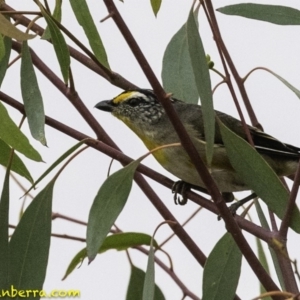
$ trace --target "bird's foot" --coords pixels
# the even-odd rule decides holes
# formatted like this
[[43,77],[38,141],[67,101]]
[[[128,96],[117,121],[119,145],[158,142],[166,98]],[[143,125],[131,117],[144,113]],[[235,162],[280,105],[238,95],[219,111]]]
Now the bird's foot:
[[[184,205],[186,204],[188,199],[186,195],[186,192],[191,189],[191,185],[183,181],[177,181],[176,183],[175,181],[172,187],[172,192],[174,195],[174,200],[175,204]],[[177,195],[180,194],[181,194],[181,196]]]

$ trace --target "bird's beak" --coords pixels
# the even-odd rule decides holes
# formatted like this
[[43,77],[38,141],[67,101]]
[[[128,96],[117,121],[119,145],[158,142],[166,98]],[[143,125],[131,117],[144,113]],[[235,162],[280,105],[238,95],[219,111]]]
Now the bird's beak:
[[114,104],[112,101],[113,100],[105,100],[100,102],[95,105],[96,108],[101,110],[103,111],[112,112],[115,105]]

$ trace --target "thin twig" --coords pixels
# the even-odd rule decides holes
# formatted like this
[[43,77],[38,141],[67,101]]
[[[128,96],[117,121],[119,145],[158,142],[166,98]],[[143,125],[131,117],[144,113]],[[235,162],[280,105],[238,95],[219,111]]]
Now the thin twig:
[[56,212],[52,212],[52,220],[58,219],[62,219],[75,223],[82,225],[87,226],[87,223],[83,221],[77,220],[79,219],[72,218],[70,217]]

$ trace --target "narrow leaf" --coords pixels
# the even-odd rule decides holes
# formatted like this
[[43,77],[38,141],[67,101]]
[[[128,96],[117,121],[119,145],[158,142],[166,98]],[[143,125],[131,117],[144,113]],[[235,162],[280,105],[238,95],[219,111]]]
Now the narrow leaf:
[[[27,179],[30,183],[33,183],[33,180],[28,170],[20,158],[15,154],[14,155],[12,161],[11,170],[22,176]],[[4,166],[7,166],[9,161],[11,150],[12,148],[7,145],[4,141],[0,139],[0,164]]]
[[[55,7],[53,12],[52,17],[59,22],[61,22],[61,18],[62,12],[61,10],[62,0],[55,0]],[[47,40],[51,38],[51,34],[48,26],[47,26],[41,38]]]
[[300,100],[300,91],[297,89],[287,81],[283,78],[277,74],[270,70],[265,70],[268,72],[272,74],[273,75],[289,88],[289,89],[293,91]]
[[[269,271],[269,267],[266,255],[262,244],[260,239],[258,238],[256,238],[257,250],[258,254],[258,258],[260,262],[268,274],[270,273]],[[266,292],[266,291],[263,285],[260,282],[260,293],[262,294]],[[272,298],[270,297],[266,297],[265,300],[272,300]]]
[[[142,233],[128,232],[120,233],[111,235],[105,238],[104,242],[98,251],[98,255],[99,254],[103,253],[109,250],[119,250],[117,251],[125,250],[129,248],[138,246],[143,245],[150,245],[151,241],[151,236]],[[82,263],[84,259],[87,255],[86,248],[84,248],[75,255],[68,267],[64,276],[62,280],[64,280],[76,267]],[[155,247],[157,247],[157,243],[155,240],[154,243]]]
[[[281,287],[284,290],[286,290],[283,276],[282,271],[280,265],[278,261],[278,258],[275,252],[272,247],[268,246],[271,255],[273,264]],[[256,202],[255,200],[255,205],[260,222],[263,228],[270,230],[268,229],[270,229],[265,216],[262,209],[260,204],[258,200]]]
[[268,22],[275,24],[282,25],[300,25],[300,11],[296,9],[290,7],[275,5],[271,5],[248,3],[243,4],[239,4],[226,6],[216,10],[224,14],[231,15],[235,15],[247,18]]
[[51,181],[34,199],[26,210],[21,219],[12,236],[9,244],[10,256],[10,282],[16,289],[21,290],[35,289],[42,290],[43,285],[46,273],[49,252],[51,233],[52,194],[53,194],[54,181]]
[[6,170],[5,178],[4,181],[2,191],[0,202],[0,285],[2,290],[8,289],[9,282],[8,280],[9,278],[9,223],[8,216],[9,218],[9,181],[10,169],[9,166]]
[[162,72],[162,80],[164,88],[167,92],[171,92],[174,97],[182,100],[188,103],[192,103],[197,104],[199,99],[198,93],[193,72],[191,60],[189,53],[187,42],[186,31],[186,25],[183,25],[177,33],[173,36],[166,49],[164,55],[163,59]]
[[40,182],[57,166],[66,158],[82,145],[85,141],[84,139],[73,146],[62,155],[46,170],[33,184],[26,193],[27,194]]
[[45,118],[43,102],[42,96],[39,88],[37,79],[32,62],[30,53],[27,41],[23,41],[22,47],[21,72],[21,89],[24,106],[30,130],[33,137],[34,138],[42,143],[42,145],[46,145],[45,130],[44,131],[45,123]]
[[161,4],[162,0],[151,0],[151,4],[152,8],[153,11],[155,16],[157,16],[157,14],[159,11]]
[[152,300],[154,299],[155,287],[155,277],[154,258],[154,250],[151,241],[151,244],[149,250],[147,267],[143,288],[143,295],[142,299],[145,300]]
[[106,52],[100,36],[98,32],[89,10],[88,6],[85,0],[77,1],[79,0],[70,0],[71,5],[78,22],[83,28],[92,50],[95,55],[101,64],[103,64],[106,68],[110,69],[108,61]]
[[[271,211],[272,211],[281,219],[283,218],[289,196],[288,192],[276,174],[258,152],[254,149],[243,139],[238,136],[218,120],[225,147],[231,163],[234,168],[248,186],[267,204]],[[292,215],[290,227],[298,233],[300,233],[300,213],[297,207],[295,208]]]
[[0,12],[0,33],[8,37],[13,38],[19,41],[22,41],[34,38],[36,36],[34,35],[25,33],[21,31],[17,28],[8,20],[7,20],[5,16],[3,16]]
[[258,216],[262,227],[266,229],[270,230],[270,228],[266,218],[261,207],[259,200],[258,199],[255,201],[255,205]]
[[5,55],[5,49],[4,38],[0,33],[0,61],[2,60]]
[[64,81],[67,84],[69,78],[70,56],[69,50],[64,38],[62,34],[52,18],[45,10],[43,6],[41,5],[39,1],[38,0],[38,4],[50,30],[51,38],[54,48],[60,67]]
[[[145,278],[145,272],[142,270],[134,266],[132,266],[131,270],[131,274],[127,291],[126,300],[138,300],[142,299],[143,291],[143,286]],[[165,298],[162,292],[159,287],[155,284],[155,290],[154,299],[157,300],[164,300]]]
[[[150,246],[151,242],[151,238],[148,234],[132,232],[126,232],[122,233],[118,233],[108,236],[104,241],[98,253],[103,253],[109,250],[114,249],[119,251],[128,249],[128,248],[142,245],[146,245]],[[156,241],[154,239],[153,243],[156,248],[158,245]]]
[[202,300],[206,300],[233,299],[236,291],[240,275],[242,254],[237,246],[230,233],[226,233],[217,243],[208,257],[206,263],[204,267],[203,278],[203,295]]
[[201,102],[203,112],[203,116],[206,145],[206,155],[208,164],[209,166],[212,160],[214,143],[215,123],[215,115],[213,107],[211,84],[208,66],[206,57],[202,42],[198,30],[194,15],[193,10],[191,10],[186,24],[187,38],[188,48],[191,60],[192,67],[195,78],[196,85]]
[[100,188],[91,207],[88,220],[87,233],[87,252],[90,263],[93,260],[115,221],[123,209],[125,205],[131,189],[134,174],[137,167],[140,162],[140,159],[135,161],[108,177]]
[[0,88],[1,86],[2,82],[5,76],[8,65],[10,55],[11,51],[11,38],[5,36],[3,39],[4,47],[4,55],[0,61]]
[[0,138],[9,145],[16,150],[23,154],[27,157],[33,160],[38,161],[42,161],[40,154],[31,146],[27,138],[16,125],[9,116],[7,111],[3,104],[0,101]]

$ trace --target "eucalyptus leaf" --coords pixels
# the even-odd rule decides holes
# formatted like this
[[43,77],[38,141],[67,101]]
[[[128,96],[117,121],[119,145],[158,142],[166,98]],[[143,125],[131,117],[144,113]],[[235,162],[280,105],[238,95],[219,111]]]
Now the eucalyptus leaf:
[[49,253],[51,234],[52,197],[53,193],[54,181],[51,181],[33,200],[24,213],[12,236],[9,244],[10,258],[10,283],[17,290],[30,290],[34,289],[38,290],[42,290],[46,274]]
[[209,72],[206,55],[204,49],[201,38],[199,34],[193,10],[191,10],[188,18],[186,26],[187,36],[187,42],[193,71],[195,79],[196,85],[201,102],[203,114],[204,127],[204,131],[206,143],[206,154],[208,166],[211,163],[213,155],[214,140],[215,128],[215,115],[212,98],[211,84]]
[[234,299],[234,297],[237,287],[240,275],[242,256],[241,252],[235,242],[230,233],[225,233],[215,246],[209,255],[205,264],[203,274],[203,293],[202,300],[217,300],[221,299],[228,300]]
[[152,240],[151,243],[149,250],[147,266],[143,288],[143,295],[142,299],[145,300],[152,300],[154,299],[155,287],[155,277],[154,258],[154,251],[152,243]]
[[0,63],[3,58],[4,58],[5,54],[5,49],[4,38],[0,33]]
[[[33,179],[30,174],[24,163],[22,161],[17,155],[15,152],[12,159],[11,170],[13,171],[25,178],[31,183],[33,183]],[[4,141],[0,139],[0,164],[6,167],[7,167],[9,160],[12,148],[7,145]]]
[[[245,140],[238,136],[228,128],[219,120],[218,121],[222,136],[227,153],[227,154],[234,169],[248,186],[258,195],[279,218],[282,219],[284,215],[289,197],[289,193],[273,170],[258,152],[252,147]],[[292,214],[290,225],[291,228],[298,233],[300,233],[300,213],[298,208],[296,207]]]
[[[142,270],[138,268],[133,265],[131,268],[131,273],[128,287],[126,296],[126,300],[138,300],[142,299],[143,291],[143,286],[145,278],[145,272]],[[155,287],[154,300],[164,300],[165,298],[160,288],[155,284]]]
[[3,141],[9,145],[17,151],[23,154],[27,157],[33,160],[38,161],[42,161],[40,154],[31,146],[27,138],[16,125],[10,117],[4,105],[0,102],[0,137]]
[[[286,290],[283,276],[282,272],[278,259],[277,255],[272,247],[268,246],[271,255],[273,264],[281,287],[284,290]],[[265,216],[262,209],[259,201],[255,201],[255,205],[258,216],[262,227],[266,229],[270,230],[270,228],[268,224]]]
[[198,104],[199,97],[195,81],[192,64],[188,49],[187,40],[186,24],[184,24],[179,30],[172,38],[167,46],[163,57],[162,74],[162,80],[164,88],[167,92],[171,92],[174,97],[184,101],[188,103]]
[[[257,250],[258,254],[258,258],[260,262],[268,274],[270,274],[269,267],[265,251],[262,244],[261,240],[258,238],[256,238]],[[263,285],[260,282],[260,293],[262,294],[266,292],[267,292]],[[266,297],[265,300],[272,300],[272,298],[270,297]]]
[[[123,233],[119,233],[111,235],[106,237],[102,245],[98,251],[98,254],[102,254],[109,250],[117,250],[119,251],[126,250],[129,248],[144,245],[150,245],[151,241],[151,236],[143,233],[129,232],[125,232]],[[87,253],[86,248],[84,248],[76,254],[70,263],[62,280],[66,279],[69,274],[74,271],[77,266],[81,264],[85,257],[87,257]],[[156,241],[154,240],[155,247],[158,246]]]
[[69,78],[70,59],[70,55],[68,47],[62,34],[52,18],[46,11],[39,1],[37,0],[37,2],[50,30],[51,38],[57,58],[59,63],[63,78],[65,83],[67,83]]
[[85,141],[86,140],[83,140],[77,143],[60,156],[53,164],[49,166],[46,170],[32,185],[27,191],[26,194],[27,194],[40,182],[57,166],[66,158],[82,145]]
[[[53,12],[52,17],[59,22],[61,22],[62,13],[61,8],[62,4],[62,0],[55,0],[55,7]],[[47,26],[41,38],[47,40],[51,38],[51,34],[49,28],[49,26]]]
[[158,13],[161,6],[162,0],[151,0],[151,6],[155,16],[157,16],[157,12]]
[[0,60],[0,88],[2,83],[2,82],[5,76],[9,61],[11,50],[11,38],[5,36],[4,38],[3,36],[4,51],[4,55]]
[[87,254],[90,262],[97,256],[98,251],[105,239],[115,221],[123,209],[127,201],[130,192],[135,171],[140,162],[143,157],[142,158],[132,162],[125,167],[108,177],[99,190],[91,207],[88,220],[87,233]]
[[42,96],[39,87],[37,79],[32,62],[30,53],[27,41],[23,41],[21,55],[22,53],[21,66],[21,89],[24,106],[30,130],[33,137],[34,138],[42,143],[42,145],[46,145],[45,130],[45,116]]
[[296,94],[296,95],[300,100],[300,91],[297,89],[282,77],[277,74],[274,72],[270,70],[265,70],[270,73],[276,77],[278,79],[291,90]]
[[108,61],[106,52],[102,41],[94,22],[89,10],[88,6],[85,0],[77,1],[79,0],[69,0],[74,13],[78,22],[83,28],[90,45],[95,55],[101,64],[103,64],[106,68],[110,69]]
[[296,9],[290,7],[277,5],[272,5],[249,3],[244,3],[242,4],[238,4],[226,6],[216,10],[224,14],[230,15],[234,15],[252,19],[268,22],[279,25],[300,25],[300,11]]
[[2,192],[0,200],[0,285],[2,290],[8,289],[9,285],[9,258],[10,260],[9,253],[9,191],[9,187],[10,169],[8,166],[6,172],[2,189]]
[[17,28],[4,16],[0,12],[0,33],[8,37],[13,38],[19,41],[22,41],[34,38],[35,36],[36,35],[28,34],[23,32]]

